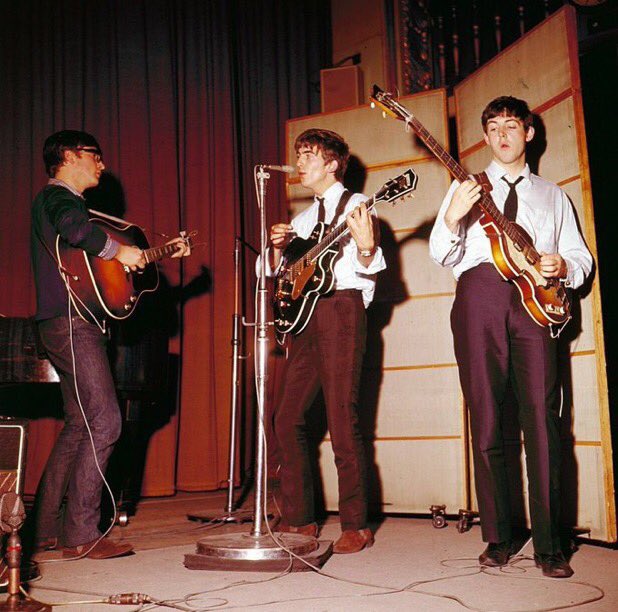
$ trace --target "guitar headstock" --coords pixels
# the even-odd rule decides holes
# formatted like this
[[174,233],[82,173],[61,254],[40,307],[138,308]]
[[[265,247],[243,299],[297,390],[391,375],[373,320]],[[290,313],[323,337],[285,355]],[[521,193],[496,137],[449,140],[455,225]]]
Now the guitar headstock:
[[415,172],[411,168],[394,178],[388,180],[378,192],[374,196],[374,202],[384,201],[395,205],[398,201],[403,199],[408,196],[412,197],[412,193],[416,188],[418,178]]
[[370,97],[372,108],[378,107],[383,111],[383,115],[386,117],[387,115],[399,120],[407,122],[413,118],[413,114],[411,113],[398,102],[396,100],[391,93],[385,92],[378,86],[374,84],[372,93]]

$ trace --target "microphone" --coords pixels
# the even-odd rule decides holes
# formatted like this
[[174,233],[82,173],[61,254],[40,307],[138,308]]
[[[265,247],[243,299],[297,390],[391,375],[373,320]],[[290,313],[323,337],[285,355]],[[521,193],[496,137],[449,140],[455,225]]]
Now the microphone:
[[280,165],[262,164],[258,164],[261,168],[288,173],[292,173],[295,171],[294,167],[287,165]]

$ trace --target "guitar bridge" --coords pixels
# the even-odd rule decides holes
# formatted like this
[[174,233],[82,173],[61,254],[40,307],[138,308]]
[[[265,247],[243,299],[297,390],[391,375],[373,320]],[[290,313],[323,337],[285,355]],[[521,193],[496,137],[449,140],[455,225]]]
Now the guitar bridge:
[[554,304],[548,303],[546,304],[545,305],[545,311],[550,314],[558,315],[562,316],[566,313],[564,307],[560,306],[555,306]]

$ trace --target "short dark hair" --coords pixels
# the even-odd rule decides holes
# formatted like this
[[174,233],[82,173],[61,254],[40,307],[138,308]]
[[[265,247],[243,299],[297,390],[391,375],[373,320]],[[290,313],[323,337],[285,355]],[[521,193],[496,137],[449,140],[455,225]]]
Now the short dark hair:
[[501,96],[491,101],[484,109],[481,119],[483,130],[486,131],[486,127],[489,120],[498,116],[510,116],[515,117],[521,120],[526,131],[532,126],[534,117],[528,106],[526,101],[510,96]]
[[64,163],[64,152],[68,150],[77,150],[83,147],[87,147],[102,157],[102,151],[96,139],[90,134],[82,131],[74,130],[62,130],[53,134],[46,139],[43,149],[43,157],[47,174],[51,177],[55,176],[59,167]]
[[294,147],[297,154],[302,146],[317,147],[326,162],[335,160],[339,163],[334,177],[338,180],[342,180],[345,173],[350,155],[349,146],[341,136],[335,132],[330,130],[315,128],[311,128],[303,132],[296,138]]

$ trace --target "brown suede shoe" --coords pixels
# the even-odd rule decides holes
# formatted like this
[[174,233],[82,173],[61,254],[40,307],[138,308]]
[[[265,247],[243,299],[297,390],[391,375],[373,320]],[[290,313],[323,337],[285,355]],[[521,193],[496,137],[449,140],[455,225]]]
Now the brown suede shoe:
[[65,547],[63,550],[63,558],[74,558],[82,556],[93,559],[106,559],[124,556],[130,554],[133,550],[133,546],[129,543],[117,543],[105,538],[97,542],[95,541],[73,547]]
[[300,526],[293,526],[281,521],[277,528],[277,531],[285,533],[292,533],[309,536],[314,538],[318,537],[319,530],[318,525],[314,522],[306,525]]
[[333,547],[333,553],[340,554],[349,554],[358,552],[373,545],[374,541],[374,536],[370,529],[366,528],[367,529],[355,530],[345,530],[340,537],[335,543]]

